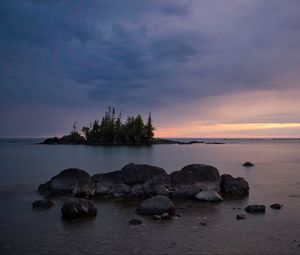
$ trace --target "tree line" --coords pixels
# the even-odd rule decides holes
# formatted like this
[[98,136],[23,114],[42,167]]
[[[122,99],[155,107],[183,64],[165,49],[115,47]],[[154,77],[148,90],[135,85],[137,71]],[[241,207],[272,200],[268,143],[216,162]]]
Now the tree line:
[[[146,122],[145,123],[141,115],[133,116],[128,116],[124,123],[121,118],[121,113],[116,116],[115,108],[108,107],[108,109],[105,114],[101,121],[96,120],[87,127],[82,127],[82,132],[84,135],[86,143],[91,144],[152,144],[154,137],[154,132],[155,128],[153,127],[151,114],[150,112]],[[83,138],[76,129],[76,123],[74,123],[73,130],[70,135],[71,140],[75,142]]]

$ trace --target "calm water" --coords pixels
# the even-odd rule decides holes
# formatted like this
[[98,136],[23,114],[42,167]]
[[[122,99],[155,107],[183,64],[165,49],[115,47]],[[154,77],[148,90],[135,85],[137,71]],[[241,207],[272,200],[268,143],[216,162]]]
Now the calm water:
[[[36,145],[37,140],[1,139],[0,147],[0,254],[138,254],[300,254],[300,221],[299,217],[300,207],[300,140],[277,141],[269,140],[225,140],[226,144],[218,145],[211,144],[177,145],[158,145],[150,147],[119,146],[121,147],[107,146],[98,147],[79,145]],[[45,211],[33,211],[30,204],[39,197],[35,191],[38,185],[65,168],[76,167],[84,169],[91,174],[119,169],[129,162],[153,164],[162,167],[168,172],[178,170],[187,164],[196,163],[210,164],[218,168],[220,172],[243,177],[250,183],[250,196],[241,200],[229,200],[216,204],[201,203],[194,201],[176,201],[177,209],[184,215],[181,219],[170,221],[158,222],[146,217],[140,217],[144,223],[139,226],[129,226],[128,220],[138,217],[134,212],[137,201],[112,201],[100,200],[96,202],[98,213],[97,218],[78,220],[72,223],[63,221],[60,216],[60,206],[62,202],[57,199],[55,208]],[[247,215],[247,220],[237,221],[235,217],[237,212],[233,207],[243,207],[251,203],[261,203],[267,205],[266,215]],[[268,206],[276,202],[284,204],[284,208],[278,211],[271,210]],[[240,165],[247,160],[255,162],[256,166],[252,168],[245,168]],[[206,227],[198,223],[207,222]]]

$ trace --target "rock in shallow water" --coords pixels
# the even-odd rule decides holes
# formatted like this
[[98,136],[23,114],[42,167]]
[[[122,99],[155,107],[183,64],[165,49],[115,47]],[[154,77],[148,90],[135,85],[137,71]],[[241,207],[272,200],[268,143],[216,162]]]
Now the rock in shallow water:
[[137,208],[136,211],[138,214],[147,215],[160,215],[166,212],[172,215],[174,215],[175,211],[175,207],[173,203],[168,197],[160,195],[159,195],[152,197],[143,201]]
[[197,194],[196,194],[195,198],[201,201],[210,202],[218,202],[223,201],[223,198],[215,191],[202,191]]
[[249,192],[249,186],[248,182],[244,179],[240,177],[235,178],[228,174],[223,174],[221,177],[221,189],[222,193],[225,193],[235,195],[247,195]]
[[246,218],[246,215],[244,214],[237,214],[236,217],[237,220],[241,220]]
[[251,213],[265,213],[265,205],[248,205],[245,209],[246,212]]
[[32,203],[32,207],[38,209],[47,209],[53,207],[55,205],[54,202],[48,199],[42,199],[44,200],[39,200],[35,201]]
[[275,203],[269,206],[273,209],[281,209],[282,207],[282,205],[277,203]]
[[72,219],[80,217],[93,217],[97,215],[97,209],[93,201],[91,200],[76,198],[70,198],[64,203],[62,208],[61,210],[63,218],[68,219]]
[[249,161],[246,162],[242,165],[246,167],[250,167],[254,166],[254,163],[253,163]]
[[142,224],[142,221],[138,219],[131,219],[129,222],[130,225],[138,225]]

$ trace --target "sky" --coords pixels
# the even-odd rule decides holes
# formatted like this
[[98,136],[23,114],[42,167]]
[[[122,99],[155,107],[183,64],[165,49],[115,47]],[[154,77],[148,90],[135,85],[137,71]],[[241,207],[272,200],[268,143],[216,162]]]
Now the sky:
[[146,118],[151,110],[157,137],[224,137],[229,138],[256,137],[300,137],[300,0],[142,0],[73,0],[0,0],[0,137],[41,137],[67,134],[71,130],[74,120],[80,128],[95,119],[100,119],[108,106],[115,107],[123,116],[140,114]]

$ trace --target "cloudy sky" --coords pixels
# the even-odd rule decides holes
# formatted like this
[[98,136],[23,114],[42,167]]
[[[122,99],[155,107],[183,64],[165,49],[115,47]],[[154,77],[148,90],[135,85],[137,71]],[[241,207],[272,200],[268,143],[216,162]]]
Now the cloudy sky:
[[74,120],[81,126],[101,117],[107,106],[114,106],[125,115],[141,113],[145,117],[151,110],[158,137],[300,137],[300,0],[294,0],[138,0],[87,0],[83,1],[53,0],[0,0],[0,137],[33,137],[59,135],[69,132]]

